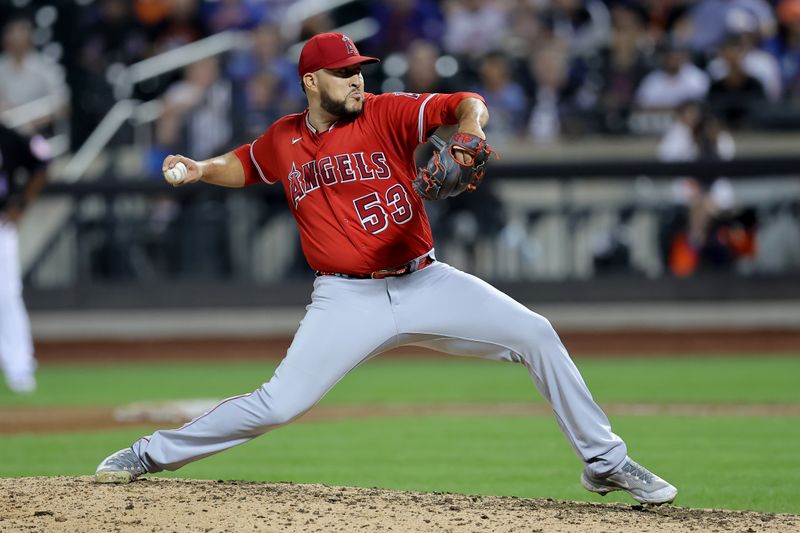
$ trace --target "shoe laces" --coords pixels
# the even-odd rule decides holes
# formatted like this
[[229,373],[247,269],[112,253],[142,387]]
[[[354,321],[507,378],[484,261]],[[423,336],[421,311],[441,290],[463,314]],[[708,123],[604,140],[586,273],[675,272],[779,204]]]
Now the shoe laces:
[[624,475],[633,477],[634,479],[639,480],[646,484],[653,484],[655,476],[648,470],[632,460],[628,460],[622,467],[621,471]]

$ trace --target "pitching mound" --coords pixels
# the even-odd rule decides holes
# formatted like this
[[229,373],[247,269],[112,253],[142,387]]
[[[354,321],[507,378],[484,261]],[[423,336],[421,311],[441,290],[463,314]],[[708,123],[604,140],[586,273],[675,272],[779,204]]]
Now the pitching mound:
[[128,485],[99,485],[89,477],[55,477],[51,478],[0,478],[0,531],[94,532],[219,531],[309,532],[316,531],[473,532],[477,533],[535,531],[581,532],[592,531],[641,532],[691,531],[800,532],[800,516],[714,510],[698,510],[675,507],[646,508],[620,504],[601,504],[433,493],[416,493],[363,488],[245,482],[180,480],[151,478]]

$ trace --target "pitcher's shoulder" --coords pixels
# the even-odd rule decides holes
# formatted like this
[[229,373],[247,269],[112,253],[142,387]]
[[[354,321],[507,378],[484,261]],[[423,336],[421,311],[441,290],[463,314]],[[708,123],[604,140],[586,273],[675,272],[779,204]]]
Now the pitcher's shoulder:
[[269,126],[261,136],[260,139],[269,140],[274,140],[294,136],[301,130],[305,119],[305,112],[286,115],[278,119]]
[[398,92],[388,92],[379,94],[365,93],[366,99],[367,102],[371,101],[385,103],[397,101],[415,101],[419,100],[423,97],[428,95],[428,93]]
[[364,110],[367,114],[376,112],[380,113],[385,110],[393,111],[397,109],[403,109],[408,107],[415,108],[419,106],[419,102],[423,94],[399,92],[389,92],[380,94],[365,93],[365,97]]
[[286,115],[278,119],[268,128],[277,131],[282,131],[295,130],[304,122],[306,111]]

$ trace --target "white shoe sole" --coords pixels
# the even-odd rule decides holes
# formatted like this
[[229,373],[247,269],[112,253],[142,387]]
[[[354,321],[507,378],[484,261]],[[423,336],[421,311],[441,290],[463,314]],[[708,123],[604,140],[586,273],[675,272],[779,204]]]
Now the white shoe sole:
[[605,485],[598,485],[593,482],[582,472],[580,478],[582,486],[587,490],[604,496],[610,492],[619,491],[627,492],[632,498],[640,503],[652,505],[661,505],[671,503],[673,502],[677,495],[677,489],[669,498],[653,499],[648,499],[644,497],[636,495],[629,491],[621,487]]
[[126,471],[105,471],[103,472],[97,472],[95,476],[95,481],[99,483],[127,484],[134,481],[132,474]]
[[597,485],[590,480],[586,477],[585,473],[581,473],[580,479],[582,486],[587,490],[599,494],[603,496],[611,492],[625,490],[621,488]]

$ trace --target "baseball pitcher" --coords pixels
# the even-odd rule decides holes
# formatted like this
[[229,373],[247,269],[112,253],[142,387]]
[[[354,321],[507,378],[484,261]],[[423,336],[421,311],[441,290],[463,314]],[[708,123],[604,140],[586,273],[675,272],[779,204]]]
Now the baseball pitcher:
[[[127,483],[147,473],[171,470],[242,443],[288,423],[313,407],[339,380],[364,361],[398,345],[418,345],[449,353],[524,364],[541,394],[549,401],[561,430],[585,465],[581,477],[584,488],[601,494],[623,489],[639,502],[659,504],[673,501],[678,490],[628,457],[625,442],[611,431],[609,420],[595,402],[550,322],[481,280],[437,260],[423,200],[438,200],[475,190],[494,156],[483,132],[489,113],[481,96],[475,93],[435,94],[396,93],[377,95],[365,93],[361,67],[379,60],[361,55],[350,37],[337,33],[322,33],[309,40],[302,51],[297,68],[309,103],[306,111],[281,118],[256,139],[224,155],[199,162],[181,155],[169,155],[162,164],[166,179],[175,186],[201,181],[225,187],[280,184],[299,228],[304,255],[316,274],[311,302],[288,351],[270,380],[253,392],[228,399],[179,429],[155,431],[105,459],[96,470],[97,482]],[[448,140],[435,139],[438,148],[424,169],[416,169],[412,152],[441,125],[457,125],[457,132]]]

